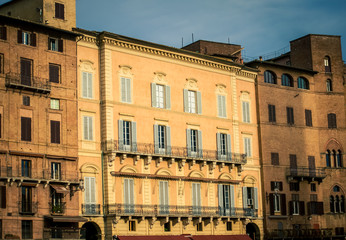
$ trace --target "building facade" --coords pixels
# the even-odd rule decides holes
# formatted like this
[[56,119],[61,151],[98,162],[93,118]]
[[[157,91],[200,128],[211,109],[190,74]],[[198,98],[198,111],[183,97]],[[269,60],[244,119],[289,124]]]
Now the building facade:
[[[79,217],[79,196],[78,192],[80,184],[78,172],[78,148],[77,121],[76,40],[77,34],[69,31],[38,22],[18,19],[19,14],[14,15],[15,9],[26,9],[24,1],[13,1],[0,8],[4,15],[0,16],[0,116],[0,168],[1,207],[0,214],[0,239],[38,239],[61,238],[79,239],[80,231],[78,222],[87,220]],[[45,14],[54,14],[54,9],[45,10]],[[65,19],[56,19],[56,23]]]

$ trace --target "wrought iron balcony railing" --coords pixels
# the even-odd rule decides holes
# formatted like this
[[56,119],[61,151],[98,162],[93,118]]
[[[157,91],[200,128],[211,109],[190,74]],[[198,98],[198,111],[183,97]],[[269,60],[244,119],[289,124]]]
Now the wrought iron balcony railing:
[[96,215],[100,214],[101,210],[100,212],[100,204],[82,204],[82,214],[87,215]]
[[54,203],[54,204],[50,202],[49,205],[50,213],[53,215],[61,215],[65,214],[66,206],[66,202],[56,203]]
[[25,90],[43,93],[46,94],[46,93],[50,93],[51,89],[51,85],[48,79],[44,79],[39,77],[32,76],[28,76],[16,73],[8,73],[7,75],[6,73],[6,78],[5,83],[6,87],[11,88]]
[[125,145],[121,144],[118,140],[108,140],[103,143],[103,151],[116,151],[120,152],[137,154],[148,155],[154,155],[166,157],[179,158],[192,158],[206,160],[215,160],[233,163],[238,164],[246,164],[247,160],[246,154],[235,153],[231,152],[221,153],[221,151],[209,150],[201,149],[196,152],[189,151],[188,147],[183,147],[169,146],[164,149],[159,149],[155,144],[149,143],[139,143],[137,142],[130,145]]
[[326,173],[324,169],[322,168],[313,168],[299,167],[297,168],[287,168],[286,171],[286,176],[293,177],[312,178],[316,178],[323,179],[326,177]]
[[20,201],[19,203],[18,201],[19,212],[20,214],[27,215],[34,215],[38,210],[38,202],[26,201]]
[[127,204],[111,204],[107,205],[105,210],[107,214],[113,215],[128,216],[158,216],[181,217],[232,217],[239,218],[254,217],[258,217],[258,212],[256,209],[240,208],[235,208],[225,209],[218,207],[194,206],[186,206],[164,205],[149,205]]

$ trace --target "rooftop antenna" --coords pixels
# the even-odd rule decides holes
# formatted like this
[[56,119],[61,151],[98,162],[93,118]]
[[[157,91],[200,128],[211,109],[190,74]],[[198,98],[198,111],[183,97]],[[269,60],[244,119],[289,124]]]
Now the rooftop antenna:
[[194,34],[192,32],[192,44],[194,41]]

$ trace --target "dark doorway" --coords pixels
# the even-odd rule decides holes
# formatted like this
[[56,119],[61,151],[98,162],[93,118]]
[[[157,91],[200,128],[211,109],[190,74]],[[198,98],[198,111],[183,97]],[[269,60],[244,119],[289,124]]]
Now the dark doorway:
[[257,225],[253,223],[248,223],[246,226],[246,232],[252,240],[260,240],[260,233],[259,229]]
[[84,224],[83,223],[82,229],[84,229],[83,233],[81,238],[83,239],[90,240],[96,240],[101,239],[101,231],[99,227],[96,223],[92,222],[88,222]]

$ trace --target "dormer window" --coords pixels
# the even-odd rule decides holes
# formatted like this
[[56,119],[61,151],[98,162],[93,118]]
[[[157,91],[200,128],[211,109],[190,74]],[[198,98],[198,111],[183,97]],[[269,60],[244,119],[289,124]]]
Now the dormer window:
[[59,3],[55,3],[55,18],[62,19],[64,20],[64,4]]

